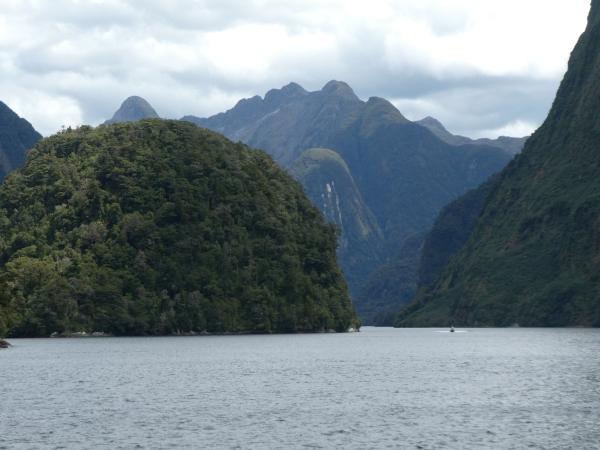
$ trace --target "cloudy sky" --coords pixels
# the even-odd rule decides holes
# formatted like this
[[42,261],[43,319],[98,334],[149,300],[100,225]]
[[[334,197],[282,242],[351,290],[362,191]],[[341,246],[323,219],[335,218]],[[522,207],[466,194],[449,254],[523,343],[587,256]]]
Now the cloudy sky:
[[178,118],[186,114],[206,116],[229,109],[240,99],[295,81],[310,90],[320,89],[330,78],[347,81],[361,98],[380,96],[390,99],[408,118],[415,120],[430,115],[442,120],[451,131],[474,137],[529,134],[544,119],[566,67],[569,53],[584,28],[590,0],[167,0],[0,0],[0,99],[31,122],[42,134],[49,135],[64,125],[97,124],[111,116],[125,97],[137,94],[147,99],[163,117]]

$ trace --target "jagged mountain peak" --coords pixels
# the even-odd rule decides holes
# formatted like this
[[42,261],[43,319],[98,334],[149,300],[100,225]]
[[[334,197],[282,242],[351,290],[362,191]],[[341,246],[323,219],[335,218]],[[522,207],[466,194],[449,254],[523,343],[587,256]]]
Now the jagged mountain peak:
[[287,94],[306,94],[307,92],[302,86],[295,82],[291,82],[286,85],[279,90]]
[[258,95],[254,95],[254,96],[247,98],[243,98],[238,101],[235,105],[233,109],[236,109],[251,108],[261,104],[264,100]]
[[321,92],[326,93],[332,95],[336,95],[354,99],[359,100],[353,90],[346,82],[335,80],[331,80],[325,84],[321,90]]
[[265,94],[264,101],[269,104],[279,104],[300,97],[307,95],[308,93],[304,88],[295,82],[291,82],[279,89],[271,89]]
[[374,110],[387,113],[394,116],[399,119],[408,123],[408,119],[405,118],[403,114],[399,111],[397,107],[388,100],[384,98],[375,96],[369,98],[367,102],[367,110]]
[[106,121],[105,124],[124,122],[132,122],[146,118],[159,118],[159,116],[150,103],[140,96],[130,96],[123,102],[112,118]]
[[387,100],[380,97],[370,97],[366,103],[362,117],[361,132],[365,135],[369,135],[376,131],[379,127],[388,125],[394,123],[407,123],[409,122],[393,104]]
[[428,128],[434,128],[447,133],[448,131],[445,127],[440,121],[435,118],[431,116],[428,116],[420,120],[416,121],[416,123],[427,127]]

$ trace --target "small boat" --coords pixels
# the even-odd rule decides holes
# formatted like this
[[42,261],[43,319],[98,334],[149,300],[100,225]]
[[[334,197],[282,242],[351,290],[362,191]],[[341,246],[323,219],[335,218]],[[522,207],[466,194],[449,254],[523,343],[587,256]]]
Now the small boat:
[[455,332],[455,330],[453,326],[451,326],[450,332]]

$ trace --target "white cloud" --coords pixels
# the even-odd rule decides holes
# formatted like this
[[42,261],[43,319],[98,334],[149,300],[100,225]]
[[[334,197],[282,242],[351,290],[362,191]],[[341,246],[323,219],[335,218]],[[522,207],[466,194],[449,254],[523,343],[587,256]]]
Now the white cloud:
[[27,92],[18,91],[10,93],[6,98],[6,103],[19,115],[26,118],[30,122],[35,125],[36,129],[43,130],[49,135],[58,131],[63,127],[80,125],[84,123],[82,111],[77,101],[70,97],[55,95],[51,95],[38,91],[32,91],[28,90]]
[[241,97],[262,93],[295,80],[310,89],[317,89],[330,79],[343,79],[351,84],[362,98],[374,95],[394,98],[405,114],[434,115],[458,131],[475,135],[494,133],[510,123],[540,124],[564,70],[570,50],[584,27],[590,0],[505,0],[499,3],[486,0],[248,0],[52,0],[1,0],[0,21],[0,97],[47,135],[62,126],[84,122],[96,124],[109,117],[127,95],[136,94],[147,98],[163,116],[180,117],[185,114],[209,115],[231,107]]
[[500,127],[495,129],[489,130],[483,130],[478,134],[473,137],[503,136],[515,136],[519,137],[532,135],[535,130],[539,127],[535,124],[530,122],[519,120],[515,120]]

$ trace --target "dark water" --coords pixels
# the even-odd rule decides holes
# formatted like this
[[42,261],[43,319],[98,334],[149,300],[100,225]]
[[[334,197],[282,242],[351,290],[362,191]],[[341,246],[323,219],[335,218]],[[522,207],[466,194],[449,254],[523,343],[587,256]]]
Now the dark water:
[[495,449],[499,448],[582,449],[600,448],[600,330],[574,329],[479,329],[461,333],[442,333],[429,329],[363,329],[362,333],[311,335],[12,340],[13,348],[0,351],[0,449],[135,449],[242,448],[261,449],[320,448]]

